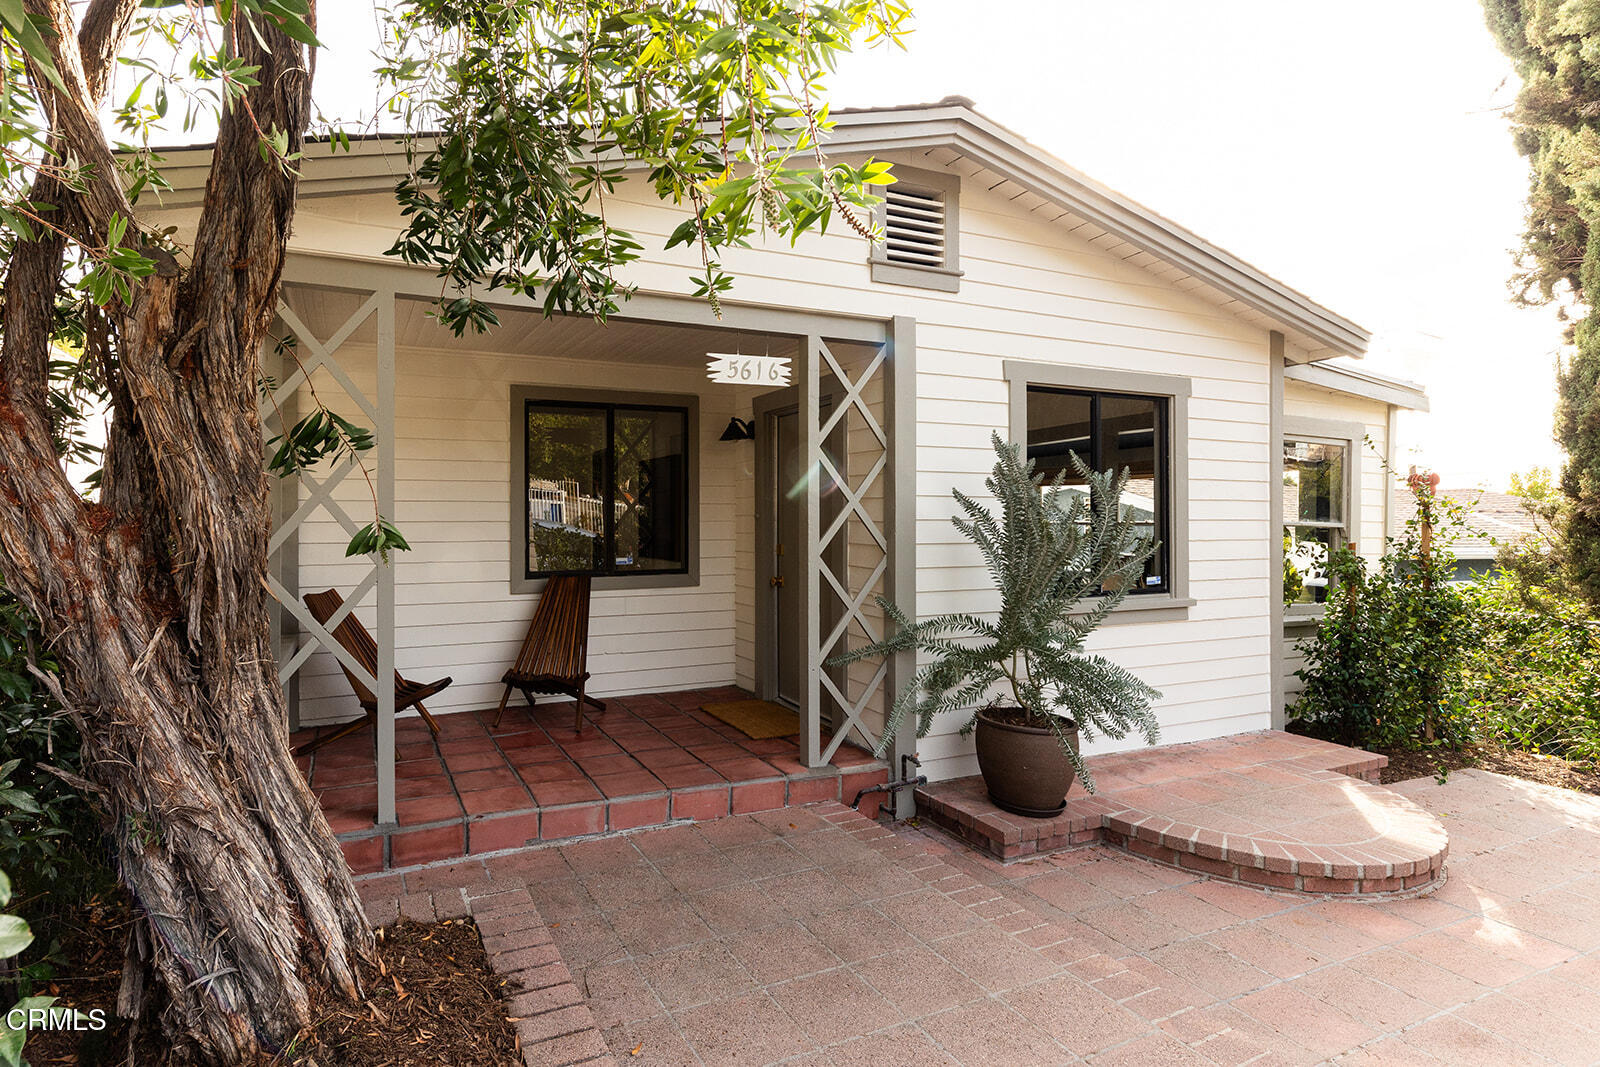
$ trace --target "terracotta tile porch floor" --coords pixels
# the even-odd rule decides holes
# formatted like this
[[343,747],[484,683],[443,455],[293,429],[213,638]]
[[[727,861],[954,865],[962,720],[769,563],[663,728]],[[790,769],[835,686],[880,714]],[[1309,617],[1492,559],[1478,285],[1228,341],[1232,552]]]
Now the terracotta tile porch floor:
[[[397,826],[376,827],[377,786],[373,732],[366,729],[298,759],[354,872],[363,873],[575,837],[829,801],[851,802],[859,789],[886,781],[886,765],[859,748],[843,743],[828,767],[807,769],[798,759],[797,737],[755,740],[699,710],[707,702],[748,698],[750,693],[731,687],[608,698],[606,712],[587,711],[582,733],[573,732],[571,702],[545,703],[533,709],[514,701],[498,728],[491,728],[494,710],[439,716],[441,733],[434,739],[419,718],[396,721]],[[875,816],[880,793],[863,800],[863,812]],[[316,736],[316,727],[292,735],[295,746]]]
[[1372,783],[1387,758],[1279,731],[1263,731],[1203,742],[1163,746],[1088,759],[1099,792],[1091,797],[1076,786],[1063,813],[1053,818],[1036,819],[1006,814],[990,803],[980,777],[938,782],[917,790],[918,810],[951,833],[1004,862],[1099,841],[1164,864],[1233,881],[1302,892],[1361,895],[1426,893],[1439,886],[1449,842],[1440,821],[1399,793]]

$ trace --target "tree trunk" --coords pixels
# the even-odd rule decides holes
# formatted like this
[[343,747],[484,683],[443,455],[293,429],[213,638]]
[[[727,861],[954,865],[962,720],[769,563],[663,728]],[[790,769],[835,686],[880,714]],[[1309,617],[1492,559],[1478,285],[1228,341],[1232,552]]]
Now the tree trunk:
[[[223,117],[199,230],[187,264],[157,253],[163,268],[136,289],[132,302],[104,310],[114,410],[100,504],[87,506],[74,494],[51,444],[41,377],[61,265],[62,241],[20,243],[6,278],[0,398],[0,574],[42,622],[62,665],[60,696],[83,733],[84,774],[97,790],[121,876],[143,918],[130,941],[119,1010],[159,1022],[175,1060],[234,1065],[280,1051],[310,1024],[320,994],[357,995],[359,961],[371,955],[372,937],[342,854],[289,752],[285,710],[272,650],[265,576],[270,511],[256,403],[260,348],[273,317],[296,186],[294,174],[258,153],[259,128],[288,130],[290,153],[299,152],[311,82],[303,48],[264,23],[265,49],[247,29],[232,35],[233,51],[260,68],[257,87]],[[51,94],[52,133],[87,161],[111,160],[97,126],[85,141],[135,0],[95,0],[76,34],[67,0],[37,0],[27,6],[59,31],[51,43],[67,89]],[[110,215],[127,207],[108,164],[88,191],[66,205],[84,240],[102,239]]]

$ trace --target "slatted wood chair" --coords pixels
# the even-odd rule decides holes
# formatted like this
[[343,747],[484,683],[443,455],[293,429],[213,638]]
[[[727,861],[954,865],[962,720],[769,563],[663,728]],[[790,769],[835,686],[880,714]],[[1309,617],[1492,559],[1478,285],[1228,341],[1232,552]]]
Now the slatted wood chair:
[[[347,615],[332,632],[332,636],[372,677],[377,678],[377,647],[372,637],[352,612]],[[439,726],[422,702],[448,687],[453,682],[449,676],[426,684],[405,679],[396,671],[394,675],[396,713],[414,706],[433,734],[438,736]],[[340,665],[365,714],[363,718],[354,721],[325,737],[319,738],[296,749],[295,755],[307,754],[376,721],[377,699],[365,682],[340,661]],[[302,598],[315,619],[324,626],[344,604],[341,594],[334,588],[321,592],[307,594]]]
[[565,694],[575,699],[574,731],[581,731],[585,702],[603,712],[606,704],[585,694],[585,686],[591,675],[586,669],[591,583],[589,575],[550,577],[539,599],[529,629],[515,663],[502,678],[505,687],[493,725],[499,725],[512,689],[521,689],[531,707],[536,694]]

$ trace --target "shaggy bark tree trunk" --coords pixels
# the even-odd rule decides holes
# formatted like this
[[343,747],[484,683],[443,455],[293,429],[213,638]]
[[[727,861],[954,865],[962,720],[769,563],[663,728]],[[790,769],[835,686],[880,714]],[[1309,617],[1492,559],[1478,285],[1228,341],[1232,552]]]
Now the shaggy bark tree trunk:
[[[136,288],[129,304],[104,308],[91,332],[91,356],[104,360],[114,408],[100,504],[87,505],[75,494],[54,451],[45,401],[52,310],[60,283],[64,242],[55,236],[20,244],[6,275],[0,380],[0,570],[8,587],[41,619],[62,665],[60,696],[83,730],[85,775],[97,791],[124,883],[143,917],[130,941],[119,1008],[158,1020],[176,1059],[232,1065],[280,1050],[308,1025],[320,994],[358,994],[358,961],[371,955],[372,935],[339,848],[288,750],[286,718],[269,634],[265,555],[271,517],[256,404],[260,348],[273,316],[296,189],[296,178],[258,152],[259,128],[288,130],[291,154],[300,148],[311,88],[305,49],[264,24],[265,49],[247,29],[229,36],[236,54],[259,67],[257,87],[223,117],[199,228],[186,263],[155,251],[161,270]],[[51,44],[66,90],[46,91],[54,141],[97,169],[87,194],[72,193],[41,181],[36,192],[60,205],[59,218],[76,239],[101,245],[113,214],[133,218],[95,116],[138,0],[93,0],[78,29],[67,0],[29,0],[28,9],[58,31]]]

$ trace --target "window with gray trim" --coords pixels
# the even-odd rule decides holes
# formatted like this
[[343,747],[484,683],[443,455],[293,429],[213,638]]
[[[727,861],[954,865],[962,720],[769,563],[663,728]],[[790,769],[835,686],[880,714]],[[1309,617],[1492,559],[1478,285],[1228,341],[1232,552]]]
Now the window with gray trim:
[[1280,524],[1283,567],[1283,600],[1290,618],[1319,616],[1330,591],[1327,561],[1333,552],[1343,547],[1355,548],[1360,526],[1361,446],[1366,430],[1362,423],[1286,414],[1283,419],[1280,447],[1281,505]]
[[1026,391],[1027,413],[1026,458],[1034,461],[1036,472],[1052,480],[1059,478],[1067,492],[1082,495],[1087,482],[1071,461],[1074,455],[1093,471],[1128,471],[1122,502],[1140,535],[1158,546],[1145,566],[1141,582],[1130,594],[1170,593],[1169,565],[1171,488],[1168,472],[1168,402],[1167,398],[1029,385]]
[[[1158,563],[1146,577],[1162,580],[1140,590],[1143,595],[1126,597],[1113,613],[1125,621],[1184,618],[1195,601],[1189,597],[1188,460],[1188,408],[1193,386],[1187,377],[1066,364],[1005,360],[1002,367],[1009,394],[1009,440],[1027,444],[1030,440],[1030,411],[1039,437],[1032,443],[1047,452],[1046,438],[1053,439],[1058,463],[1061,444],[1069,438],[1083,437],[1080,447],[1089,451],[1096,435],[1091,411],[1087,420],[1080,400],[1077,414],[1083,432],[1072,432],[1065,426],[1071,413],[1058,411],[1052,416],[1034,401],[1064,404],[1057,397],[1067,393],[1101,398],[1099,433],[1101,462],[1120,453],[1125,458],[1121,465],[1145,470],[1140,487],[1151,504],[1151,525],[1160,530],[1163,546]],[[1133,424],[1142,419],[1148,429],[1147,452],[1139,456],[1144,429]],[[1046,427],[1052,417],[1058,425],[1053,430]]]
[[1283,524],[1285,563],[1285,601],[1296,604],[1320,604],[1326,601],[1330,588],[1329,556],[1348,542],[1349,443],[1317,440],[1291,436],[1283,440]]
[[688,573],[690,564],[689,412],[687,407],[532,397],[523,402],[526,487],[526,549],[524,577],[530,579],[559,574],[628,575]]

